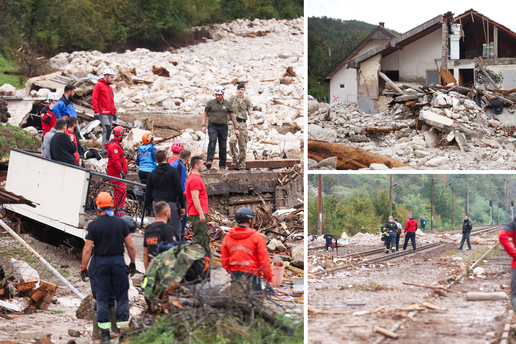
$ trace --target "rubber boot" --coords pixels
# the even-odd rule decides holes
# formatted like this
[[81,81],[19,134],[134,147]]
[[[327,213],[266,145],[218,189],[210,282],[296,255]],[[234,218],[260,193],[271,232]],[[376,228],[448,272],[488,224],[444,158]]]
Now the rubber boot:
[[92,336],[97,339],[100,338],[101,338],[101,332],[99,326],[98,328],[97,312],[93,310],[92,315],[93,327]]
[[116,311],[116,306],[114,307],[109,308],[109,312],[111,324],[111,331],[115,333],[119,333],[120,331],[117,326]]
[[110,333],[109,329],[102,329],[101,332],[101,343],[110,343]]

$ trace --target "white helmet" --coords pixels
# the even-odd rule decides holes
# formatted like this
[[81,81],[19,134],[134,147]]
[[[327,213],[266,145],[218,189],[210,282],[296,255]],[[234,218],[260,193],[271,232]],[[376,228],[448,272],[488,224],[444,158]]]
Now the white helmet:
[[224,94],[225,92],[225,90],[223,86],[217,86],[214,91],[214,94]]
[[103,74],[104,76],[109,75],[115,75],[115,73],[113,69],[108,67],[104,69]]
[[48,92],[47,98],[47,102],[50,102],[54,100],[58,100],[60,99],[56,92],[50,92],[49,94]]

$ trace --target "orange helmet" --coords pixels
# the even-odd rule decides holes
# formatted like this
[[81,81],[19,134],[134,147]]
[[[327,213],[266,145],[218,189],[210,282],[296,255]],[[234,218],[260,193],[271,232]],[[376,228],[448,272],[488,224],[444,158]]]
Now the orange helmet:
[[149,132],[145,132],[147,133],[143,134],[142,139],[143,144],[148,144],[153,142],[153,134]]
[[178,141],[177,141],[172,144],[171,149],[172,152],[179,153],[184,150],[184,146],[182,142]]
[[113,135],[116,136],[123,136],[125,133],[125,129],[121,126],[116,126],[113,130]]
[[97,195],[96,200],[96,202],[95,202],[98,208],[114,207],[114,204],[112,196],[107,192],[101,192]]

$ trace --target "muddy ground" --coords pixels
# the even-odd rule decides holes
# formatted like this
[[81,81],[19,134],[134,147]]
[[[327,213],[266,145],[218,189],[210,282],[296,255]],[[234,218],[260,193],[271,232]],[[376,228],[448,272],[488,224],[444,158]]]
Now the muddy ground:
[[[511,291],[507,288],[510,283],[510,261],[499,245],[481,266],[485,269],[484,277],[470,276],[461,283],[451,286],[452,293],[448,293],[445,297],[435,295],[431,289],[405,285],[401,282],[407,282],[430,285],[458,272],[463,271],[489,249],[487,245],[473,245],[473,251],[458,251],[456,245],[443,245],[436,249],[406,256],[373,267],[337,272],[332,276],[321,277],[321,280],[310,279],[308,284],[309,294],[309,306],[322,310],[343,311],[349,314],[310,315],[308,321],[308,343],[322,343],[376,343],[384,337],[372,331],[374,326],[379,326],[389,329],[401,320],[402,324],[396,332],[399,336],[396,343],[422,343],[430,341],[438,343],[492,343],[502,332],[504,321],[498,318],[506,314],[509,301],[491,301],[477,302],[465,301],[465,293],[482,291],[487,292]],[[407,313],[398,312],[388,314],[380,312],[366,315],[353,315],[354,312],[372,311],[384,306],[391,308],[403,308],[426,301],[441,308],[439,310],[429,310],[419,311],[413,316],[413,320],[407,318]],[[383,344],[394,340],[386,338]],[[360,247],[360,251],[370,248]],[[453,260],[454,256],[463,260]]]

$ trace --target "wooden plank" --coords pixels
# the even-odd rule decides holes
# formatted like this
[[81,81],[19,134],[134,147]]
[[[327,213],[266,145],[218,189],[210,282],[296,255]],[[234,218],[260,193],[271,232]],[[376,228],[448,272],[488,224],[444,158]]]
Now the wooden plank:
[[502,300],[506,300],[508,295],[504,292],[481,293],[477,292],[468,292],[466,295],[466,300],[469,301],[489,301]]
[[397,92],[402,95],[404,95],[404,92],[393,82],[383,73],[379,71],[378,74],[381,77]]
[[40,287],[31,295],[31,299],[37,304],[43,301],[42,300],[42,299],[46,292],[46,287]]
[[399,335],[393,332],[378,326],[374,326],[373,331],[374,332],[379,333],[385,336],[396,339],[400,336]]
[[455,83],[453,84],[457,85],[457,82],[455,78],[451,72],[449,70],[445,71],[443,70],[442,65],[439,70],[439,73],[441,76],[445,81],[448,84]]

